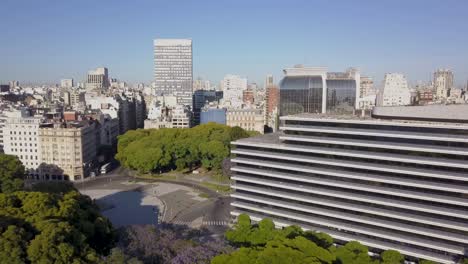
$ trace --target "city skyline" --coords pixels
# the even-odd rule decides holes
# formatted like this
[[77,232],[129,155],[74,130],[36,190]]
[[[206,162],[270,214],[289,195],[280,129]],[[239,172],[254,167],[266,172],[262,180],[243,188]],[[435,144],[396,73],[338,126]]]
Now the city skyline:
[[[252,82],[262,84],[266,74],[273,74],[277,83],[282,76],[282,69],[298,64],[344,70],[349,66],[359,67],[363,75],[373,76],[378,86],[383,79],[385,73],[396,72],[405,74],[411,84],[418,80],[429,81],[437,68],[450,68],[454,71],[456,85],[465,85],[468,77],[468,51],[462,47],[468,40],[467,34],[461,34],[468,19],[463,12],[468,4],[462,1],[455,1],[445,5],[439,5],[434,1],[422,1],[382,3],[367,1],[356,3],[341,2],[338,6],[322,1],[312,4],[305,1],[294,1],[285,6],[279,2],[212,2],[179,4],[143,1],[137,5],[115,2],[110,5],[105,2],[93,3],[94,9],[87,8],[86,1],[78,3],[36,3],[32,1],[7,1],[1,4],[7,11],[5,21],[0,27],[5,39],[13,40],[0,43],[0,56],[7,62],[0,66],[0,81],[18,80],[22,82],[57,83],[63,78],[73,78],[77,81],[84,80],[88,69],[103,66],[109,68],[109,75],[130,82],[151,82],[153,75],[152,40],[158,38],[188,38],[193,40],[193,57],[194,79],[200,77],[217,82],[229,73],[246,77]],[[175,13],[178,19],[171,23],[169,18]],[[117,20],[112,18],[113,14],[124,14]],[[106,10],[108,16],[102,16],[101,10]],[[447,16],[436,15],[442,13],[451,15]]]

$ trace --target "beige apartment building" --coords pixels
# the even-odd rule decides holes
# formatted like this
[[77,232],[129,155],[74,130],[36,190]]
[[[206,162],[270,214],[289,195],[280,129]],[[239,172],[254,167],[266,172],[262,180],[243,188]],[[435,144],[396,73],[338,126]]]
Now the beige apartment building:
[[74,122],[54,124],[43,124],[39,130],[40,152],[42,159],[42,163],[39,167],[39,177],[44,180],[69,180],[74,181],[81,180],[89,176],[95,160],[97,143],[96,138],[95,124],[88,121],[82,121],[78,122]]
[[226,125],[233,127],[238,126],[246,130],[251,131],[256,131],[262,134],[264,133],[264,118],[263,111],[259,109],[228,109],[226,113]]

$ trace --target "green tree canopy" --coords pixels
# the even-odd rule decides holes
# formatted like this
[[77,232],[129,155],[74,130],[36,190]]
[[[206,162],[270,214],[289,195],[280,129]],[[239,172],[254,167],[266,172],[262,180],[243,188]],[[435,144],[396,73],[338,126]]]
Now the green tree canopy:
[[404,262],[404,256],[399,252],[395,250],[387,250],[383,252],[382,252],[381,256],[382,262],[380,263],[385,264],[400,264]]
[[118,151],[116,158],[125,167],[137,170],[142,173],[157,172],[175,169],[181,170],[201,166],[207,169],[220,170],[224,159],[230,156],[230,142],[242,138],[251,136],[248,132],[239,127],[229,127],[224,125],[213,123],[208,123],[188,129],[170,128],[159,129],[135,130],[130,131],[118,137]]
[[0,192],[9,193],[23,189],[23,182],[25,174],[25,169],[18,157],[12,155],[0,154]]

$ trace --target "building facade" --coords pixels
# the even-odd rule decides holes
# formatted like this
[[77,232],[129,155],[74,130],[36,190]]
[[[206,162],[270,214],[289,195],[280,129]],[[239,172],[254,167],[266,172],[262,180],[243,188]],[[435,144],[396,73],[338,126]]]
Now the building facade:
[[176,95],[178,104],[183,104],[192,107],[193,78],[192,55],[192,40],[188,39],[156,39],[154,42],[154,71],[155,93],[157,95]]
[[9,112],[7,117],[5,119],[5,123],[3,129],[4,153],[17,156],[24,166],[29,177],[38,176],[39,172],[37,170],[42,161],[41,156],[39,136],[39,128],[44,118],[31,116],[29,112],[25,110],[20,110],[22,111]]
[[101,92],[105,91],[106,90],[110,87],[109,75],[108,74],[108,69],[104,67],[100,67],[93,70],[89,71],[87,75],[87,78],[85,86],[88,91]]
[[233,127],[238,126],[248,131],[256,131],[262,134],[264,133],[264,118],[263,111],[259,109],[232,109],[228,108],[226,112],[226,125]]
[[38,167],[39,173],[37,180],[65,180],[78,181],[88,177],[95,166],[95,162],[97,147],[95,126],[90,124],[86,121],[80,122],[73,122],[62,124],[43,124],[39,130],[40,150],[42,158],[42,164]]
[[239,108],[242,107],[243,101],[243,93],[247,88],[247,79],[236,75],[229,74],[225,76],[221,82],[221,86],[223,93],[223,105],[235,108]]
[[411,104],[411,95],[406,78],[403,74],[395,73],[388,73],[385,74],[383,91],[382,89],[378,96],[378,106],[402,106]]
[[247,213],[255,222],[265,218],[271,218],[278,227],[296,224],[307,230],[313,230],[330,234],[339,245],[354,240],[368,246],[376,253],[389,249],[397,250],[414,262],[416,258],[430,260],[440,263],[452,264],[467,256],[468,244],[468,145],[468,109],[428,108],[424,107],[395,108],[391,107],[374,108],[374,115],[382,119],[335,118],[307,114],[281,117],[283,133],[272,134],[235,141],[232,153],[236,155],[232,160],[234,198],[232,216]]
[[439,69],[434,73],[433,80],[433,84],[436,92],[436,96],[438,100],[443,100],[447,99],[450,95],[450,91],[453,87],[453,84],[454,76],[452,71],[448,69]]
[[353,113],[356,107],[360,89],[360,75],[358,70],[351,68],[344,72],[327,72],[327,68],[321,67],[309,67],[298,66],[284,70],[285,76],[280,83],[280,107],[279,112],[281,116],[302,113]]

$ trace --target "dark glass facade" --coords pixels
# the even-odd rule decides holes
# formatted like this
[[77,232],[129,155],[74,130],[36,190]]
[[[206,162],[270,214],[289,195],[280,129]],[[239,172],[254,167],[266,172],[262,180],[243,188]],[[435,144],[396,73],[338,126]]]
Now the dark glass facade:
[[318,76],[286,76],[280,83],[280,116],[302,113],[322,113],[322,106],[323,86],[322,77]]
[[356,94],[356,80],[327,80],[327,103],[326,105],[327,113],[335,113],[344,114],[353,113],[355,108]]

